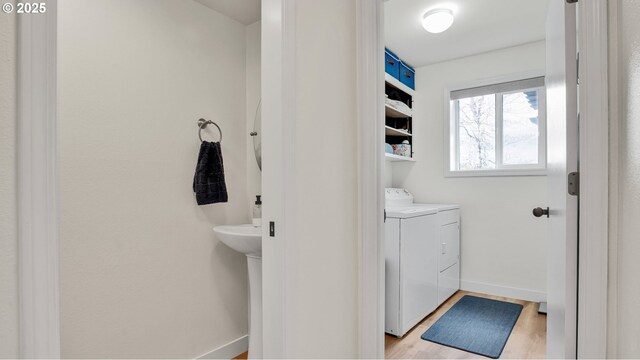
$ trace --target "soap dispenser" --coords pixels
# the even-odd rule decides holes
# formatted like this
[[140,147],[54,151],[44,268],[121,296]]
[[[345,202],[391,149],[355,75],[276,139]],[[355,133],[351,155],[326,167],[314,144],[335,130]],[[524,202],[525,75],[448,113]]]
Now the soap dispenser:
[[256,200],[253,209],[253,218],[252,222],[253,226],[257,226],[255,227],[261,226],[262,211],[261,206],[262,204],[261,199],[261,195],[256,195]]

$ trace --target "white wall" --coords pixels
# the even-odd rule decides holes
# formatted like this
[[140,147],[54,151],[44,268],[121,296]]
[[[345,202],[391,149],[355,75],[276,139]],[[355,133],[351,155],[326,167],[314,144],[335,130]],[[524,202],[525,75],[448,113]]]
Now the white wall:
[[[393,162],[387,161],[385,161],[385,166],[383,171],[384,173],[384,183],[386,188],[394,186],[393,185],[393,172],[394,166]],[[403,164],[398,164],[401,165],[405,165]]]
[[[217,240],[212,231],[213,225],[249,222],[247,191],[245,44],[245,26],[192,1],[152,0],[59,1],[59,98],[61,249],[61,306],[62,356],[66,358],[195,358],[247,333],[247,275],[245,258]],[[197,207],[192,190],[192,182],[199,146],[196,122],[200,116],[216,121],[224,133],[223,148],[229,203]],[[216,138],[214,129],[205,138]]]
[[293,207],[299,210],[296,214],[294,255],[292,261],[295,274],[287,305],[292,323],[287,336],[288,356],[295,358],[356,358],[358,349],[357,270],[357,188],[356,125],[355,0],[297,0],[296,5],[296,117],[294,143],[294,160],[296,187],[287,190],[293,192]]
[[444,178],[444,125],[449,122],[444,117],[444,89],[451,84],[535,70],[545,70],[545,42],[534,43],[440,63],[416,69],[416,94],[414,108],[414,139],[415,163],[394,164],[393,186],[406,188],[414,194],[416,202],[456,203],[461,205],[462,226],[461,231],[461,276],[463,289],[495,293],[512,288],[525,290],[524,294],[531,299],[544,298],[546,291],[546,248],[547,228],[545,218],[539,219],[532,216],[531,210],[538,206],[544,206],[547,201],[546,177],[484,177]]
[[638,235],[640,231],[640,143],[640,65],[640,2],[633,0],[609,1],[611,65],[610,108],[611,141],[610,204],[609,299],[608,356],[612,358],[640,358],[640,290],[638,279],[640,272],[640,243]]
[[260,195],[262,191],[261,180],[261,173],[255,158],[253,141],[249,134],[254,128],[254,121],[256,113],[256,109],[260,100],[261,92],[261,20],[251,24],[246,27],[246,121],[247,132],[245,135],[247,139],[247,155],[246,159],[247,167],[247,196],[251,210],[255,201],[255,196]]
[[18,358],[18,289],[17,266],[17,235],[16,160],[16,49],[17,24],[15,14],[11,15],[1,13],[0,18],[0,164],[0,358]]

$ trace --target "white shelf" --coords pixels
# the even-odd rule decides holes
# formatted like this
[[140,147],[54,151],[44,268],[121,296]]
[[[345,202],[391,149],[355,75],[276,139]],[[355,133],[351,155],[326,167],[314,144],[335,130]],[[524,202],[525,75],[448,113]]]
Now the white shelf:
[[412,134],[405,130],[396,129],[392,127],[388,126],[385,126],[385,135],[392,136],[412,136]]
[[[407,94],[413,98],[415,95],[415,91],[399,81],[399,80],[386,73],[385,74],[385,81],[390,85]],[[385,103],[385,116],[392,118],[412,118],[412,112],[405,112],[392,107]],[[408,157],[387,153],[385,153],[385,160],[392,162],[414,162],[416,161],[413,157]],[[392,136],[413,136],[408,131],[396,129],[389,126],[385,126],[385,135]]]
[[393,162],[402,162],[400,161],[409,162],[415,162],[415,159],[408,157],[396,155],[395,154],[385,153],[385,160]]
[[403,118],[412,117],[412,115],[410,112],[406,112],[399,109],[397,109],[388,104],[385,104],[385,113],[386,117],[393,118]]
[[397,79],[385,72],[385,80],[386,82],[402,91],[413,97],[415,96],[415,91],[404,84]]

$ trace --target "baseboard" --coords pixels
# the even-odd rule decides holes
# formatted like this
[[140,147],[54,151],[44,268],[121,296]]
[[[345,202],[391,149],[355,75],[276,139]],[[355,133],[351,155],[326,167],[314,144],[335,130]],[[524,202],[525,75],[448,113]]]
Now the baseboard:
[[461,280],[461,290],[463,290],[497,296],[507,297],[515,299],[537,302],[546,301],[547,298],[546,293],[530,290],[496,285],[473,281]]
[[248,334],[239,338],[217,348],[209,352],[198,357],[197,359],[231,359],[247,351],[248,351],[249,341]]

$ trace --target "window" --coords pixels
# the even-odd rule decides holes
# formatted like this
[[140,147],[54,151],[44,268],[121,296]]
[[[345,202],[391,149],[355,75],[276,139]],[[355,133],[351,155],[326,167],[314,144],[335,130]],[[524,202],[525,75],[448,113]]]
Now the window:
[[477,176],[544,175],[546,168],[546,120],[544,77],[535,77],[522,80],[497,82],[489,85],[470,86],[448,90],[449,112],[448,118],[449,128],[448,176]]

